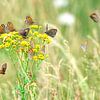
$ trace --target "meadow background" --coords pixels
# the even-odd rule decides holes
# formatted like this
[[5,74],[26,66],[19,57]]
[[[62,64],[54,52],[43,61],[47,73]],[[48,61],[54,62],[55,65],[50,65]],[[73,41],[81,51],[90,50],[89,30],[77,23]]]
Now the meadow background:
[[[24,22],[25,16],[30,15],[34,20],[39,22],[41,25],[45,25],[47,22],[53,29],[53,27],[57,27],[59,31],[54,39],[53,43],[52,43],[47,47],[47,51],[49,55],[49,59],[46,61],[44,61],[39,74],[37,77],[38,77],[38,84],[39,84],[41,88],[37,100],[100,100],[100,44],[99,46],[100,38],[100,26],[98,22],[98,24],[93,22],[89,17],[92,11],[97,10],[95,9],[100,9],[100,0],[0,0],[0,23],[4,23],[5,24],[9,21],[13,22],[17,29],[19,29],[24,26]],[[3,62],[8,62],[8,66],[7,71],[5,75],[0,75],[0,100],[17,100],[14,95],[13,90],[16,80],[16,69],[12,64],[11,60],[9,56],[9,53],[2,50],[0,50],[0,64],[5,63]],[[66,15],[63,18],[62,15]],[[85,49],[84,51],[85,47],[86,45],[86,51]],[[45,31],[45,26],[44,29]]]

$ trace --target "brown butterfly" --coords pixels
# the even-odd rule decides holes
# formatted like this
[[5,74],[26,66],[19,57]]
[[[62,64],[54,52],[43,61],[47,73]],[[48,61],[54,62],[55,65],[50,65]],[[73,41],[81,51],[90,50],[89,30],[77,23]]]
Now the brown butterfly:
[[6,28],[8,32],[11,32],[16,31],[16,30],[12,22],[8,22]]
[[98,10],[94,11],[94,12],[90,14],[90,17],[93,21],[97,23],[98,22],[100,22],[100,11]]
[[2,24],[0,26],[0,34],[5,33],[5,26],[6,25]]
[[30,28],[24,28],[20,30],[19,29],[19,34],[22,35],[23,38],[26,38],[27,34],[28,35]]
[[31,16],[26,16],[25,22],[27,25],[31,25],[34,24],[33,19],[32,20]]
[[49,29],[48,31],[48,25],[46,25],[46,32],[45,33],[51,37],[55,37],[56,33],[57,33],[57,29]]
[[0,70],[0,74],[5,74],[5,72],[7,68],[7,63],[4,63],[1,68]]

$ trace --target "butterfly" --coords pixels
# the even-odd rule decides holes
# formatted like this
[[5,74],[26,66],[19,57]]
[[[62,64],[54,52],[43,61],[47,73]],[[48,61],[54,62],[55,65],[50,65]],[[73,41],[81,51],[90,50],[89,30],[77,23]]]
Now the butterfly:
[[48,36],[52,37],[56,37],[55,36],[57,32],[57,29],[49,29],[48,31],[48,25],[46,25],[46,32],[45,32]]
[[28,35],[30,28],[24,28],[20,30],[19,29],[19,34],[22,35],[23,38],[26,38],[27,34]]
[[28,25],[32,25],[34,23],[32,18],[30,17],[32,16],[26,16],[25,23]]
[[0,74],[5,74],[5,72],[7,68],[7,63],[4,63],[1,68],[0,70]]
[[98,10],[94,11],[94,12],[90,14],[90,17],[93,21],[97,23],[98,22],[100,22],[100,11]]
[[6,25],[2,24],[0,26],[0,34],[5,33],[5,26]]
[[7,31],[10,32],[16,31],[16,30],[12,22],[8,22],[6,26]]

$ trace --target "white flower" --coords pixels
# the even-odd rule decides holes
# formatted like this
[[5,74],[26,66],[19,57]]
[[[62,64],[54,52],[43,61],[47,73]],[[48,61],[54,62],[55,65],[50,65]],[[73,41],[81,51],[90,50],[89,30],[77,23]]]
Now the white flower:
[[53,2],[54,6],[58,8],[67,6],[68,5],[68,1],[66,0],[53,0]]
[[62,13],[64,14],[60,14],[58,17],[58,22],[63,25],[69,25],[70,26],[74,24],[75,23],[75,19],[74,15],[73,15],[69,13]]

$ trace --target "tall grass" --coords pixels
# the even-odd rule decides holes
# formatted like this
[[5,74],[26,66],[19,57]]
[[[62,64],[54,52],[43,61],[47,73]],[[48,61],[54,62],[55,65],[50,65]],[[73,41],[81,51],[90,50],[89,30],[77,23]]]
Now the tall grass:
[[[99,0],[93,1],[95,0],[83,0],[85,1],[79,0],[69,0],[69,6],[67,6],[63,8],[56,9],[53,5],[51,0],[2,0],[4,1],[0,1],[0,23],[5,23],[9,20],[13,22],[18,29],[23,26],[24,26],[23,22],[26,15],[31,15],[31,16],[42,24],[46,22],[56,25],[59,29],[61,31],[57,35],[52,44],[48,46],[48,50],[47,51],[49,55],[49,57],[48,61],[44,62],[39,73],[38,77],[39,93],[37,99],[38,100],[99,100],[100,98],[99,94],[100,90],[100,71],[99,73],[100,65],[100,52],[99,37],[100,39],[99,30],[99,25],[92,22],[92,20],[88,17],[92,10],[99,9],[99,5],[100,1]],[[7,54],[3,51],[0,51],[1,64],[2,63],[6,61],[9,62],[8,68],[6,73],[4,76],[0,74],[0,100],[17,100],[14,93],[13,92],[13,87],[15,84],[16,78],[16,74],[15,76],[16,69],[10,64],[12,63],[10,59]],[[76,19],[76,23],[71,27],[67,26],[63,26],[58,23],[57,20],[58,15],[62,13],[63,12],[70,12],[74,14]],[[85,51],[84,53],[80,47],[81,43],[84,43],[84,41],[88,41],[88,45],[86,53]]]

